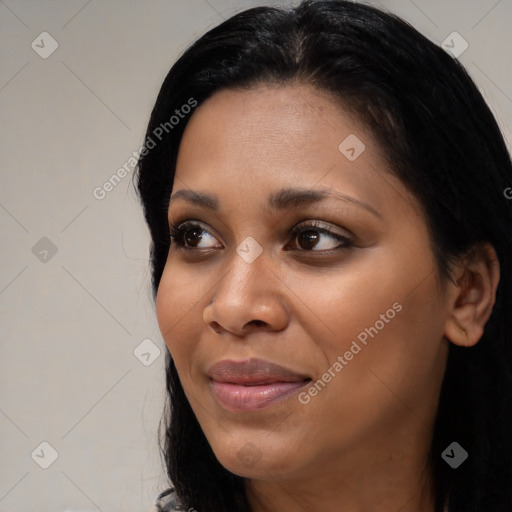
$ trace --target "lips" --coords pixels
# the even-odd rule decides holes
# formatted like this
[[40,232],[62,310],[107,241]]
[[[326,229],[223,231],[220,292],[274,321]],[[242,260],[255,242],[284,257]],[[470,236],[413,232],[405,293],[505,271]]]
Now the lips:
[[221,406],[231,411],[248,412],[265,408],[293,394],[312,380],[306,375],[265,360],[253,358],[248,360],[240,361],[224,360],[211,366],[206,374],[210,377],[212,393]]

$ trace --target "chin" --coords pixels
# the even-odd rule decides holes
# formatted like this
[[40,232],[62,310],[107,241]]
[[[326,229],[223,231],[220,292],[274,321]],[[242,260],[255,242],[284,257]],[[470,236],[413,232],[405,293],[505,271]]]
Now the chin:
[[286,449],[281,444],[281,449],[255,440],[253,443],[248,435],[245,440],[237,440],[219,449],[215,447],[214,452],[221,465],[232,473],[241,477],[254,479],[265,480],[280,477],[294,469],[289,466],[292,459],[295,465],[298,462],[296,457],[290,456],[290,452],[296,454],[297,450]]

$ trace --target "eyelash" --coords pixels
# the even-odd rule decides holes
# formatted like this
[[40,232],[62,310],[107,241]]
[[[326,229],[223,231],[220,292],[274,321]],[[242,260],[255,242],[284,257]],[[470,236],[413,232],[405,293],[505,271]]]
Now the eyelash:
[[[303,249],[293,249],[300,251],[310,253],[318,253],[329,254],[347,249],[354,245],[352,241],[348,238],[333,232],[321,226],[321,222],[314,221],[309,224],[303,224],[295,227],[291,230],[291,234],[293,241],[301,233],[308,230],[313,230],[338,240],[342,245],[336,247],[332,249],[319,251]],[[207,232],[213,237],[209,232],[198,223],[187,219],[179,221],[174,224],[170,225],[170,235],[171,241],[175,243],[179,250],[192,251],[210,250],[212,248],[206,248],[199,249],[187,246],[182,242],[182,237],[188,229],[198,228],[203,232]]]

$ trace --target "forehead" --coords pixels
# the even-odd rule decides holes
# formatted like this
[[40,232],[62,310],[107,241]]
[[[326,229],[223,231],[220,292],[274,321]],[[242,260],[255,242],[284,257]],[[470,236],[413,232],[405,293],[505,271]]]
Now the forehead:
[[[306,85],[261,85],[246,89],[228,89],[217,92],[196,109],[190,120],[181,143],[180,156],[222,159],[226,162],[235,158],[242,162],[254,159],[253,166],[270,157],[271,163],[288,162],[311,162],[324,161],[326,157],[339,158],[340,154],[338,148],[343,136],[358,133],[360,139],[364,139],[366,144],[373,145],[372,138],[364,126],[353,116],[349,116],[329,94]],[[190,138],[194,138],[192,154],[187,150],[191,149]]]
[[307,85],[260,85],[249,89],[228,89],[217,92],[197,108],[191,117],[183,135],[178,156],[174,189],[190,188],[216,191],[217,195],[236,195],[245,202],[266,198],[276,189],[293,186],[304,188],[327,187],[358,197],[382,212],[391,195],[401,194],[403,199],[410,199],[404,187],[389,171],[388,165],[380,155],[380,149],[371,134],[357,118],[345,111],[332,95]]

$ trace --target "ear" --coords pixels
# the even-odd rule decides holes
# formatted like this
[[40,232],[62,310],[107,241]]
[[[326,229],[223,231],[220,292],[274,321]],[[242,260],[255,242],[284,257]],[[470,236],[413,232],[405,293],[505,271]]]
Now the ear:
[[496,298],[496,292],[500,277],[500,266],[495,250],[490,244],[486,243],[475,247],[460,260],[456,266],[453,282],[449,284],[448,296],[449,300],[448,306],[449,310],[445,325],[444,335],[454,344],[467,347],[476,345],[481,338],[486,324],[492,312]]

